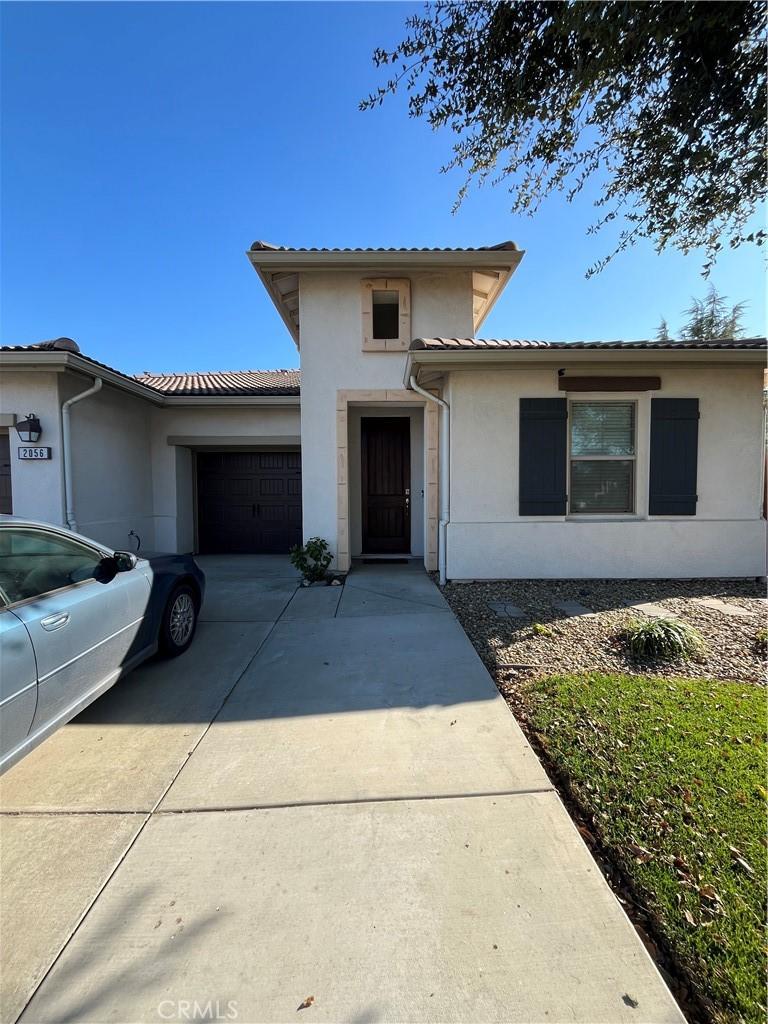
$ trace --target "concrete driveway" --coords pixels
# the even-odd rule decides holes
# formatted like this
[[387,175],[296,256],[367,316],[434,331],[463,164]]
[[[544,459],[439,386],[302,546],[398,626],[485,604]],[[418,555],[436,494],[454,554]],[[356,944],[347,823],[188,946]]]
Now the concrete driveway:
[[197,640],[181,659],[145,665],[9,772],[0,782],[2,872],[3,1022],[148,1022],[185,1020],[401,1022],[681,1022],[682,1017],[479,659],[437,589],[417,566],[363,566],[351,574],[345,587],[303,589],[283,558],[201,558],[209,586]]

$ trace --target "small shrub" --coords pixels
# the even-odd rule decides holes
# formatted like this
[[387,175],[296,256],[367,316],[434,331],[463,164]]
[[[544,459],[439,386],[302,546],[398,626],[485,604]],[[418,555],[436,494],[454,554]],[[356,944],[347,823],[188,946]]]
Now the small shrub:
[[755,635],[754,645],[757,653],[763,656],[768,655],[768,628],[760,628]]
[[327,571],[333,557],[328,544],[323,538],[313,537],[308,540],[305,545],[297,545],[290,549],[290,559],[292,564],[302,575],[308,583],[317,582],[325,579]]
[[632,619],[623,632],[623,637],[633,658],[639,661],[670,661],[679,660],[686,661],[700,657],[705,653],[706,648],[703,638],[697,629],[679,619],[665,617],[641,621]]
[[544,637],[550,637],[554,636],[554,630],[548,626],[537,622],[532,625],[532,632],[536,635]]

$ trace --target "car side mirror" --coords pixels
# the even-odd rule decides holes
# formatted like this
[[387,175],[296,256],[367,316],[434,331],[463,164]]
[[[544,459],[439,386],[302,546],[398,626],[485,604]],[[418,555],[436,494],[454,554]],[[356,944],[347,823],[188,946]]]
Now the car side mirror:
[[97,564],[93,574],[94,579],[98,582],[104,584],[108,584],[114,579],[118,572],[118,562],[115,556],[105,556]]
[[104,556],[97,565],[94,574],[94,579],[103,584],[108,584],[115,578],[118,573],[130,571],[137,565],[138,560],[134,554],[129,552],[122,552],[118,551],[111,556]]
[[135,568],[138,563],[138,559],[136,555],[131,552],[125,551],[115,551],[114,558],[117,564],[117,572],[128,572]]

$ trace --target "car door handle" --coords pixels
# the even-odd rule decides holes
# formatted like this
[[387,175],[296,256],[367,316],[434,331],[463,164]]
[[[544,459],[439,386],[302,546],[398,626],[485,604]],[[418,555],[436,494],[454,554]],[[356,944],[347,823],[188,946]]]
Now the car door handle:
[[60,628],[64,626],[68,623],[70,617],[68,613],[64,612],[51,615],[41,620],[41,627],[47,631],[52,631]]

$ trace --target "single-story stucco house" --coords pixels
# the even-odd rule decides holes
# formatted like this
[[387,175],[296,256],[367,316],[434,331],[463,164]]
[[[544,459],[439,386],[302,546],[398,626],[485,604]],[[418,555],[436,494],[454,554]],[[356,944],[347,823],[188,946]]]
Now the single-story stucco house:
[[[762,389],[767,341],[562,343],[479,339],[480,327],[524,255],[513,242],[471,249],[292,249],[255,242],[247,255],[299,351],[301,370],[127,375],[85,356],[69,339],[0,349],[0,510],[68,525],[115,548],[232,553],[283,552],[303,537],[321,536],[331,544],[337,569],[346,570],[354,557],[417,557],[449,579],[560,577],[745,577],[765,574],[765,415]],[[22,444],[18,425],[30,414],[39,421],[40,435]]]

